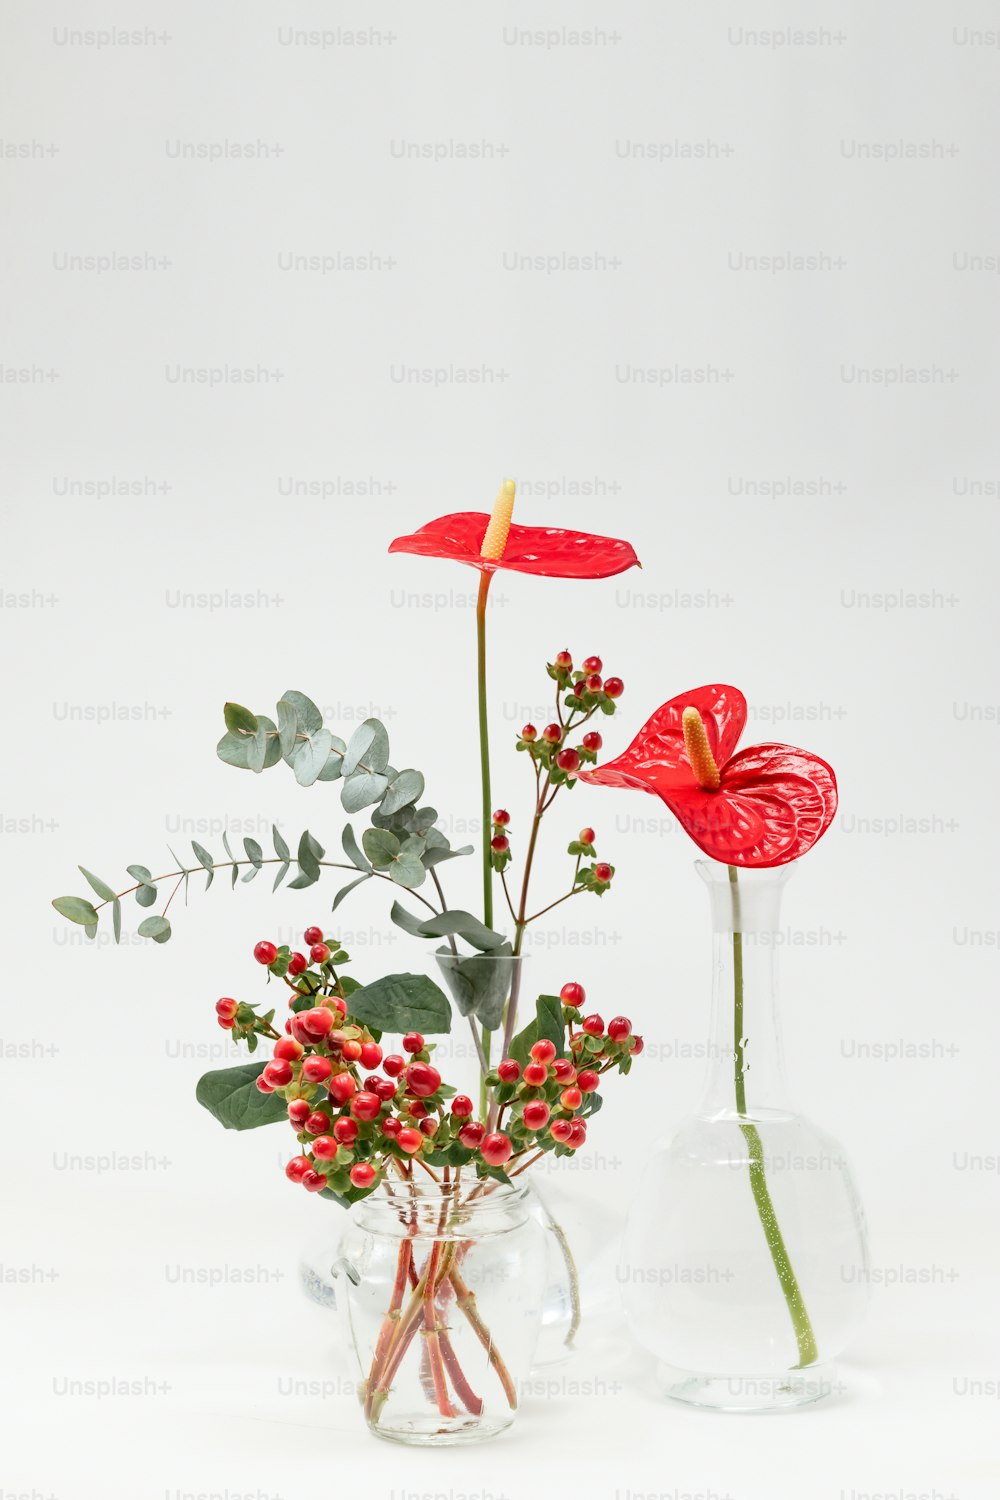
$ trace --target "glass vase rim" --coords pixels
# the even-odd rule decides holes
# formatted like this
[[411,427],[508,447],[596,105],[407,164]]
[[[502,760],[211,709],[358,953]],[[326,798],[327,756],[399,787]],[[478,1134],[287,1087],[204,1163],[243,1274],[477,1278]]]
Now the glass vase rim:
[[739,883],[746,889],[783,886],[790,879],[797,861],[789,861],[780,865],[761,867],[732,866],[724,862],[711,859],[696,859],[693,863],[695,871],[709,888],[730,885],[730,870],[736,870]]

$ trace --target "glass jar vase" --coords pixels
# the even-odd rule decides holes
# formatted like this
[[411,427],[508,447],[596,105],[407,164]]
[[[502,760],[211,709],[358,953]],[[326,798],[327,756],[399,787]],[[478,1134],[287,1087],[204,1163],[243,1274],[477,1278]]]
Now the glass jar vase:
[[706,1092],[699,1110],[683,1124],[671,1143],[656,1150],[630,1214],[619,1277],[629,1321],[639,1342],[656,1357],[661,1385],[673,1399],[723,1410],[767,1410],[819,1400],[834,1389],[832,1363],[858,1329],[867,1304],[868,1250],[864,1213],[842,1146],[791,1106],[784,1072],[777,1003],[780,896],[792,867],[745,871],[710,861],[695,865],[708,886],[713,918],[713,1017]]
[[341,1245],[339,1296],[360,1368],[365,1417],[373,1433],[392,1442],[427,1445],[467,1443],[489,1439],[510,1426],[516,1415],[520,1388],[529,1375],[541,1324],[545,1276],[545,1235],[531,1209],[526,1188],[473,1177],[468,1183],[387,1182],[353,1207],[351,1226]]

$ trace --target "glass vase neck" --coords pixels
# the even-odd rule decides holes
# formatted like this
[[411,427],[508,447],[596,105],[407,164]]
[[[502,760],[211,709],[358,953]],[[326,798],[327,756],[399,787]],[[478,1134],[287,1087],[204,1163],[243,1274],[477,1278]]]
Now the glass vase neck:
[[698,861],[695,866],[708,888],[712,920],[713,970],[712,1014],[706,1087],[701,1112],[714,1118],[722,1116],[750,1119],[785,1117],[790,1113],[782,1050],[778,1007],[777,952],[780,942],[781,895],[792,870],[789,865],[767,870],[739,870],[716,862]]

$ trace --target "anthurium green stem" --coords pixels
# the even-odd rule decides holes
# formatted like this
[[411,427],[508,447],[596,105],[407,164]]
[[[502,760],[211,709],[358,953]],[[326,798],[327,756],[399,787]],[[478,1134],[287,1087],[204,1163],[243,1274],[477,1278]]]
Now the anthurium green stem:
[[[490,832],[492,819],[487,687],[486,618],[488,594],[492,573],[485,570],[481,572],[476,614],[477,636],[478,719],[481,775],[482,819],[481,835],[482,853],[484,922],[487,928],[492,928],[493,922],[492,856]],[[480,1083],[480,1117],[485,1119],[487,1110],[487,1089],[485,1079],[490,1064],[491,1033],[484,1027],[482,1033],[482,1073]]]
[[[740,1128],[747,1145],[750,1186],[762,1228],[794,1329],[799,1355],[798,1367],[814,1364],[818,1358],[818,1350],[811,1323],[777,1218],[766,1179],[763,1142],[755,1124],[741,1121]],[[746,1116],[746,1098],[744,1056],[744,979],[741,905],[737,869],[731,865],[728,869],[732,900],[733,926],[734,1014],[734,1080],[737,1111],[740,1116]]]

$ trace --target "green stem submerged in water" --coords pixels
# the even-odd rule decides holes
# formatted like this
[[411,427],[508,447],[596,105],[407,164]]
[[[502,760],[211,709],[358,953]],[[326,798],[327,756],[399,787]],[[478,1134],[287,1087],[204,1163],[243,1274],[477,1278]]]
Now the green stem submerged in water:
[[[808,1313],[778,1221],[766,1179],[764,1147],[756,1125],[743,1121],[739,1126],[747,1145],[750,1185],[759,1218],[794,1329],[799,1356],[798,1367],[803,1368],[818,1360],[818,1348]],[[737,1112],[742,1117],[747,1114],[744,1057],[744,981],[740,899],[737,868],[728,866],[731,889],[733,918],[734,1024],[734,1081]]]

